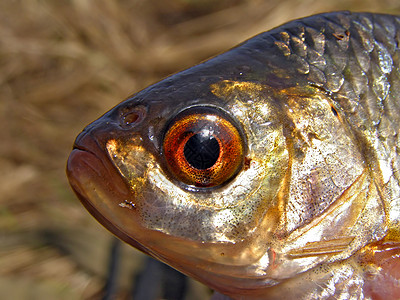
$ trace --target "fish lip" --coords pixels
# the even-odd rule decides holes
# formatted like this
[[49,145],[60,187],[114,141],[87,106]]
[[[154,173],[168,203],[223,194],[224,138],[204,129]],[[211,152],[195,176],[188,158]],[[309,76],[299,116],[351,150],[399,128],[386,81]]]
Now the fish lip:
[[[71,187],[82,204],[95,219],[112,233],[120,239],[141,251],[147,253],[152,252],[129,235],[121,228],[116,225],[99,211],[93,201],[97,201],[89,195],[85,186],[80,180],[83,176],[89,176],[93,180],[105,184],[97,185],[104,191],[111,194],[110,190],[113,190],[112,195],[116,202],[122,202],[131,194],[128,187],[118,171],[111,161],[102,149],[99,142],[88,133],[83,132],[77,137],[67,161],[66,172]],[[104,178],[110,179],[105,182]]]

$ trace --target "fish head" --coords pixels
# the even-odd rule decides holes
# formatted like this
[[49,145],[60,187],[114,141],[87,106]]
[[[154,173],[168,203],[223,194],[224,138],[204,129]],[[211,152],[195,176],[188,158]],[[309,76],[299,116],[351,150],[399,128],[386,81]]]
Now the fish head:
[[[172,82],[161,83],[137,94],[122,103],[85,128],[77,138],[68,162],[67,171],[71,185],[85,206],[98,221],[122,239],[137,248],[174,266],[178,256],[187,274],[198,274],[199,269],[213,269],[217,277],[233,277],[239,272],[238,267],[250,265],[264,256],[268,248],[267,240],[277,222],[276,196],[287,169],[288,156],[281,124],[271,117],[278,112],[276,106],[265,104],[261,107],[255,123],[251,91],[260,93],[260,86],[198,77],[186,82],[179,76]],[[246,94],[247,100],[235,98],[237,93]],[[251,126],[267,128],[260,133]],[[221,93],[229,93],[225,99]]]
[[[346,259],[372,239],[382,235],[382,205],[374,199],[378,192],[372,187],[363,156],[337,102],[333,101],[332,95],[293,68],[269,35],[261,35],[228,52],[187,70],[171,76],[131,96],[85,128],[77,138],[67,164],[67,173],[71,185],[83,204],[98,221],[125,242],[220,291],[230,295],[257,293],[306,271],[321,263]],[[303,287],[304,278],[300,276],[296,287]],[[325,271],[313,274],[322,278]],[[370,211],[377,217],[370,217]]]
[[[271,251],[279,233],[284,236],[282,226],[288,200],[286,196],[293,163],[306,155],[299,145],[293,131],[294,121],[300,118],[300,112],[319,116],[324,123],[335,117],[328,102],[321,97],[316,100],[317,89],[276,86],[255,82],[202,77],[201,70],[193,70],[187,75],[176,75],[129,98],[88,126],[77,138],[67,166],[70,183],[86,208],[107,228],[129,244],[213,286],[244,286],[274,284],[276,279],[265,277],[274,255]],[[323,134],[314,128],[308,135]],[[304,127],[296,135],[306,134]],[[262,277],[261,281],[253,280]]]

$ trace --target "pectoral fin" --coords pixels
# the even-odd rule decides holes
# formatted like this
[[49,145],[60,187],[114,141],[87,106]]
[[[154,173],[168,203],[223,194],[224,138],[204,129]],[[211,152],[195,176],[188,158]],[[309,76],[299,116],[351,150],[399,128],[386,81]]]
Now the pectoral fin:
[[364,288],[365,294],[375,300],[400,299],[400,242],[395,242],[389,241],[376,245],[372,246],[365,250],[363,258],[367,269]]

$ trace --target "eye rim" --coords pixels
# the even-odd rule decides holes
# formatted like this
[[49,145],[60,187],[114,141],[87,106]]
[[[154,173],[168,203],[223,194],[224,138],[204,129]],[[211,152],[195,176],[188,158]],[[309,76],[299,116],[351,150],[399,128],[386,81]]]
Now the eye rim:
[[[209,192],[213,190],[221,188],[233,180],[238,174],[243,169],[248,150],[247,145],[247,139],[241,126],[239,126],[240,123],[226,111],[218,106],[210,105],[193,105],[178,112],[168,121],[163,133],[160,145],[160,153],[163,159],[163,164],[167,174],[174,183],[183,189],[194,192]],[[200,186],[187,183],[181,180],[177,174],[170,168],[170,164],[166,156],[165,141],[167,135],[174,124],[188,116],[193,115],[207,114],[208,113],[212,115],[229,124],[236,131],[241,151],[240,159],[235,170],[224,180],[220,183],[208,186]],[[186,142],[182,143],[182,150],[190,137],[198,133],[195,133],[190,136],[185,138]],[[223,148],[219,139],[214,136],[214,138],[218,141],[220,149]],[[216,162],[221,159],[221,150],[219,156]],[[204,171],[211,168],[203,169]]]

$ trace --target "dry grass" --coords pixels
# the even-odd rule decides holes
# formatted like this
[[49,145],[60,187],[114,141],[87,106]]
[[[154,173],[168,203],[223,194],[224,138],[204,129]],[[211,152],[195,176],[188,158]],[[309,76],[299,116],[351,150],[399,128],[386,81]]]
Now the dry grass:
[[[118,1],[96,0],[17,0],[0,2],[0,131],[0,299],[96,299],[102,286],[110,235],[97,224],[80,205],[70,190],[64,174],[65,162],[75,136],[88,123],[132,93],[159,79],[227,49],[255,34],[294,18],[324,11],[349,9],[359,11],[400,13],[399,0],[326,1],[314,0],[230,0],[122,0]],[[142,255],[126,247],[123,260],[131,265],[122,270],[125,278],[140,267]],[[128,280],[123,280],[123,287],[129,286]],[[124,288],[119,297],[124,300]]]

